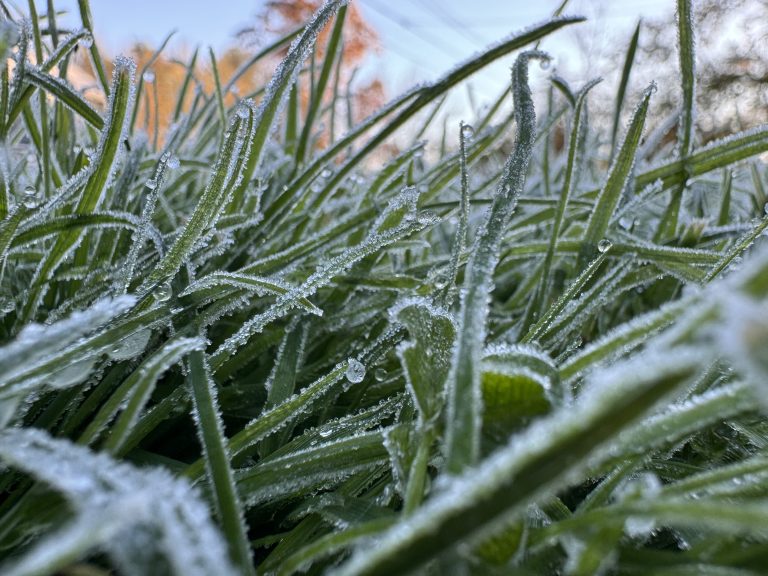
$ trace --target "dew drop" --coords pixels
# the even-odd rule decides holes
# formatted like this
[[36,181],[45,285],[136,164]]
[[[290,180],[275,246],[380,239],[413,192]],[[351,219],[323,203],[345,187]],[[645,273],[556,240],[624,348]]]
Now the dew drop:
[[109,356],[114,360],[119,361],[129,359],[142,353],[148,344],[151,334],[151,330],[145,329],[131,335],[116,343],[109,352]]
[[387,372],[384,368],[378,367],[374,372],[374,377],[376,381],[381,382],[385,380],[387,376]]
[[157,180],[153,178],[146,181],[145,186],[151,190],[153,190],[157,188]]
[[323,438],[327,438],[332,435],[333,431],[331,428],[323,428],[319,430],[319,436]]
[[22,202],[26,208],[31,209],[36,207],[38,203],[38,191],[32,186],[26,186],[23,192],[23,198]]
[[142,78],[145,83],[153,83],[155,79],[155,72],[150,69],[146,69],[142,75]]
[[168,168],[173,169],[177,169],[180,165],[180,161],[178,157],[174,155],[170,155],[167,161],[167,164]]
[[351,359],[347,368],[345,375],[348,381],[352,383],[357,383],[361,382],[364,378],[366,373],[366,368],[362,363],[355,359]]
[[320,176],[324,179],[327,179],[331,177],[332,173],[332,171],[328,168],[324,168],[321,172]]
[[236,112],[237,116],[241,118],[242,119],[247,119],[249,115],[249,111],[247,107],[248,106],[242,105],[237,107]]
[[604,239],[600,240],[597,246],[598,250],[600,253],[604,253],[608,251],[613,245],[611,241],[607,239]]
[[539,63],[540,67],[542,70],[546,70],[550,68],[551,64],[551,60],[548,58],[542,58]]
[[470,140],[474,137],[475,133],[474,129],[471,125],[467,124],[463,124],[461,130],[462,135],[466,140]]
[[53,387],[65,387],[77,384],[85,380],[89,375],[94,363],[94,358],[81,360],[71,364],[53,374],[49,380],[49,385]]
[[83,47],[89,49],[91,48],[93,44],[93,40],[92,36],[90,34],[86,35],[78,41],[78,44]]
[[165,282],[156,288],[154,295],[156,300],[160,302],[165,302],[169,300],[172,294],[172,290],[170,282]]

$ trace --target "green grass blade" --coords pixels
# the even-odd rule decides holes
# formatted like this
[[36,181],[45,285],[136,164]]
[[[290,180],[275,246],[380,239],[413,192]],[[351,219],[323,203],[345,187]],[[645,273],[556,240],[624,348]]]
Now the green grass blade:
[[547,488],[552,489],[564,483],[570,474],[583,467],[589,458],[598,459],[598,449],[608,442],[613,434],[642,418],[650,409],[688,378],[701,360],[700,355],[676,353],[673,358],[659,356],[655,374],[651,376],[640,371],[632,364],[614,368],[589,393],[582,396],[578,403],[530,428],[494,456],[455,480],[451,487],[423,507],[408,523],[384,534],[375,550],[359,551],[338,573],[343,576],[371,576],[396,573],[413,569],[482,531],[483,527],[524,506]]
[[339,48],[347,10],[347,6],[343,4],[338,11],[330,37],[325,48],[325,56],[318,79],[314,87],[313,98],[309,105],[301,134],[299,138],[296,153],[296,165],[303,164],[307,155],[310,136],[316,119],[317,112],[321,109],[321,105],[330,76],[337,54],[341,57]]
[[641,22],[638,23],[628,46],[616,99],[611,136],[611,160],[615,152],[621,113],[627,87],[634,62],[641,28]]
[[255,574],[253,567],[250,548],[247,538],[247,529],[229,461],[223,427],[215,389],[203,351],[194,349],[189,355],[189,379],[197,428],[205,459],[207,472],[215,497],[216,509],[234,561],[244,574]]
[[612,216],[619,202],[622,193],[630,177],[634,164],[637,149],[639,145],[648,109],[651,94],[656,90],[655,84],[651,84],[643,93],[641,100],[634,113],[618,155],[614,161],[605,184],[600,192],[588,223],[583,239],[584,243],[581,254],[582,261],[592,257],[597,250],[597,245],[605,236]]
[[[100,138],[95,160],[95,168],[90,172],[75,212],[82,214],[92,213],[98,208],[103,199],[108,184],[118,161],[132,106],[135,65],[131,60],[119,59],[116,64],[113,80],[113,88],[109,106],[108,119]],[[22,315],[22,319],[28,320],[34,317],[45,289],[45,284],[59,265],[77,246],[82,237],[82,232],[78,230],[71,230],[58,237],[56,242],[37,269]]]
[[535,135],[535,116],[528,81],[528,58],[549,58],[542,53],[530,52],[519,55],[512,70],[512,86],[517,126],[515,149],[507,161],[483,227],[477,234],[466,270],[459,319],[458,333],[451,370],[446,382],[447,398],[447,471],[455,475],[476,463],[479,453],[481,404],[479,371],[476,363],[484,346],[487,330],[488,298],[493,288],[493,277],[505,229],[515,208],[517,198],[524,186]]

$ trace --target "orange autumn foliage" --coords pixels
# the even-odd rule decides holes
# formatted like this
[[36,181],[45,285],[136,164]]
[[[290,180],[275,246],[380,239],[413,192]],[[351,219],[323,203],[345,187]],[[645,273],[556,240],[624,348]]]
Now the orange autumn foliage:
[[[350,4],[347,10],[342,40],[342,63],[339,69],[338,85],[342,93],[352,89],[350,96],[354,112],[352,120],[357,121],[373,112],[385,102],[384,84],[378,78],[362,86],[349,87],[355,70],[370,53],[380,50],[378,34],[363,18],[357,6]],[[157,131],[157,144],[162,145],[164,136],[172,122],[179,92],[184,80],[191,54],[188,52],[178,57],[168,57],[163,54],[151,65],[152,82],[145,82],[138,106],[136,127],[146,131],[153,140]],[[278,38],[298,28],[308,20],[321,4],[321,0],[276,0],[268,3],[253,25],[242,30],[239,34],[241,46],[248,46],[250,38]],[[236,82],[235,93],[225,94],[225,106],[231,106],[238,99],[252,95],[257,89],[266,85],[280,60],[287,50],[287,46],[260,61]],[[103,108],[105,102],[86,53],[83,51],[71,61],[70,73],[76,85],[95,106]],[[207,51],[200,49],[195,70],[195,81],[189,88],[184,104],[184,110],[189,110],[196,87],[208,95],[213,94],[215,82]],[[238,68],[251,57],[251,49],[237,46],[217,55],[217,68],[223,86]],[[154,49],[144,44],[135,44],[128,52],[136,62],[138,71],[142,71],[154,54]],[[316,44],[316,60],[324,59],[333,23],[321,31]],[[304,111],[309,103],[309,81],[305,78],[300,81],[300,102]],[[314,144],[322,149],[327,143],[327,135],[322,134]],[[333,78],[324,96],[325,101],[331,100]],[[107,72],[111,74],[111,62],[107,61]],[[339,117],[347,117],[343,110]]]

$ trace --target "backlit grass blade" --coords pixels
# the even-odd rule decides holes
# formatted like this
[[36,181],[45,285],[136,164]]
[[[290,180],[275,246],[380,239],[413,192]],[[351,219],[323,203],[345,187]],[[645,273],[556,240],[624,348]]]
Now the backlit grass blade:
[[693,145],[693,134],[695,126],[695,45],[693,21],[693,9],[691,0],[677,0],[677,10],[676,14],[678,37],[678,47],[683,98],[679,127],[679,153],[681,158],[686,158],[691,152]]
[[527,52],[518,56],[512,71],[512,84],[517,132],[514,150],[507,161],[483,226],[477,233],[465,274],[453,360],[446,384],[447,399],[446,442],[447,470],[453,474],[458,474],[476,463],[479,454],[481,401],[480,376],[477,364],[487,333],[488,300],[494,284],[493,277],[506,227],[516,206],[517,198],[524,186],[535,135],[535,115],[528,80],[528,62],[530,58],[549,58],[544,53]]
[[[564,17],[550,21],[511,37],[493,47],[452,71],[439,80],[425,87],[419,87],[412,92],[408,92],[358,125],[314,161],[265,211],[265,219],[268,221],[288,206],[300,189],[313,179],[332,159],[370,129],[380,120],[407,102],[412,101],[396,117],[392,119],[338,170],[326,187],[326,195],[356,166],[373,150],[391,134],[425,107],[459,83],[492,62],[513,51],[528,45],[564,26],[583,21],[582,17]],[[324,199],[319,197],[318,202]]]
[[641,27],[641,22],[638,22],[629,44],[625,58],[624,64],[617,94],[616,99],[611,136],[611,160],[615,152],[621,113],[625,95],[631,72],[634,63]]
[[320,110],[328,83],[337,55],[341,57],[339,48],[347,12],[347,5],[342,5],[338,11],[332,31],[325,47],[325,55],[319,76],[314,86],[313,99],[308,108],[296,150],[296,161],[297,165],[303,164],[307,155],[310,136],[315,123],[316,115]]
[[[31,83],[40,89],[54,96],[95,128],[101,130],[104,125],[104,120],[94,108],[79,94],[69,85],[65,81],[37,69],[31,67],[26,70],[26,79]],[[13,120],[16,107],[10,111],[10,119]],[[19,112],[21,109],[21,101],[20,103]]]
[[639,145],[649,106],[650,97],[656,89],[654,83],[645,90],[635,111],[618,154],[614,160],[606,181],[596,200],[596,204],[591,214],[583,239],[584,244],[581,253],[582,262],[592,257],[597,249],[597,245],[605,236],[611,219],[629,179],[634,166],[637,149]]
[[583,142],[587,128],[586,95],[600,80],[593,80],[580,90],[575,99],[571,131],[568,146],[566,170],[559,199],[552,223],[549,245],[542,265],[541,280],[532,307],[540,314],[544,314],[540,308],[546,304],[549,296],[551,266],[554,258],[556,246],[560,236],[563,221],[568,203],[577,185],[582,162]]
[[[110,96],[110,89],[109,84],[105,70],[104,63],[99,51],[97,44],[94,40],[88,48],[91,56],[91,61],[96,71],[97,77],[101,84],[103,90],[106,95]],[[89,0],[78,0],[78,7],[83,27],[88,30],[92,38],[94,37],[94,29]]]

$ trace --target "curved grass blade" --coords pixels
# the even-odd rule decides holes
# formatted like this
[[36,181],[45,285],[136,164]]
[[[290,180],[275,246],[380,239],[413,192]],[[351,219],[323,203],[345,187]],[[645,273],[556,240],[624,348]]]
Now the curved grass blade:
[[[52,95],[69,108],[89,124],[98,130],[103,129],[105,121],[97,111],[64,80],[60,79],[33,67],[28,66],[25,71],[25,79],[38,88]],[[14,120],[14,114],[18,114],[23,108],[23,103],[20,99],[17,113],[15,107],[11,110],[9,118]]]
[[[113,90],[110,98],[108,120],[101,135],[94,160],[95,168],[88,176],[85,187],[75,210],[76,213],[85,214],[94,212],[103,200],[105,190],[115,169],[126,131],[132,103],[135,68],[133,61],[126,59],[118,59],[115,64],[113,79]],[[77,246],[82,237],[82,230],[70,230],[60,236],[37,268],[21,317],[22,321],[27,321],[34,317],[45,289],[45,284],[59,265]]]
[[[265,209],[265,220],[268,224],[278,215],[286,215],[285,210],[292,201],[297,205],[301,205],[302,199],[295,196],[327,165],[342,151],[346,149],[380,120],[412,99],[411,103],[386,125],[343,165],[326,185],[323,194],[330,194],[337,184],[373,150],[391,134],[416,114],[450,89],[490,63],[545,36],[550,34],[564,26],[583,21],[582,17],[561,17],[547,22],[505,39],[476,57],[455,69],[439,80],[408,92],[360,124],[339,140],[309,166]],[[317,197],[317,203],[322,202],[325,198]]]
[[446,466],[450,473],[457,474],[476,463],[478,457],[481,425],[481,392],[479,368],[476,364],[484,347],[487,330],[488,300],[493,287],[493,278],[505,229],[516,206],[517,198],[524,186],[535,137],[535,116],[531,94],[528,84],[528,62],[530,58],[550,58],[542,52],[526,52],[518,56],[512,71],[512,88],[515,105],[515,115],[518,128],[514,150],[507,161],[483,227],[478,231],[467,266],[459,316],[458,337],[454,350],[454,355],[446,386],[447,395]]
[[217,219],[222,213],[227,204],[232,185],[241,176],[235,171],[239,153],[243,152],[244,141],[249,130],[253,130],[254,120],[254,111],[252,106],[243,106],[240,110],[245,111],[245,119],[238,113],[230,124],[227,136],[222,143],[212,174],[200,199],[187,223],[169,250],[143,282],[141,291],[145,291],[172,278],[190,256],[197,243],[215,224]]

